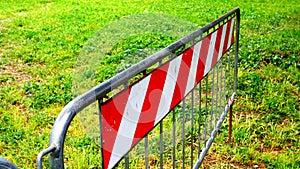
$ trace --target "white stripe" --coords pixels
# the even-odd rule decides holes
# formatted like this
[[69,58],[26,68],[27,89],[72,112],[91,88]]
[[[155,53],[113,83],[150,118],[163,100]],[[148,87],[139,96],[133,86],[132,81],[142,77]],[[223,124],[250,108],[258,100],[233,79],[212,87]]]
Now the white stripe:
[[204,72],[204,76],[210,71],[211,67],[211,65],[212,61],[215,48],[215,44],[217,32],[216,30],[212,35],[211,37],[209,49],[207,58],[206,59],[205,69]]
[[222,35],[220,45],[219,51],[218,54],[218,61],[222,56],[222,55],[224,44],[225,37],[227,28],[227,24],[228,24],[227,22],[224,26],[223,24]]
[[123,115],[119,128],[114,145],[109,163],[108,168],[112,168],[125,154],[126,152],[130,150],[131,146],[134,136],[139,117],[142,109],[145,97],[149,83],[151,75],[149,75],[149,76],[142,80],[138,83],[133,86],[130,93],[125,109]]
[[199,42],[195,45],[194,46],[192,61],[189,74],[188,79],[187,85],[186,89],[185,94],[186,95],[194,88],[196,76],[197,69],[199,57],[200,48],[201,48],[202,41]]
[[172,100],[175,87],[177,80],[179,70],[182,59],[182,54],[179,56],[171,61],[168,70],[167,75],[162,93],[162,94],[159,105],[158,110],[155,121],[155,126],[169,111]]
[[230,46],[232,37],[232,33],[234,24],[234,19],[236,18],[233,18],[231,24],[230,28],[230,32],[227,46],[227,50]]

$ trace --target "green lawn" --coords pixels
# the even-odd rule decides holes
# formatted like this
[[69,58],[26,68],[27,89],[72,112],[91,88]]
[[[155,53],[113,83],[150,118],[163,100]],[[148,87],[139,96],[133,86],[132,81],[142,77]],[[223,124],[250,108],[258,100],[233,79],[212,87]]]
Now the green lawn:
[[[228,126],[226,121],[208,154],[204,166],[218,168],[296,168],[300,166],[300,92],[300,5],[297,0],[281,1],[269,0],[261,1],[257,0],[248,2],[239,0],[227,1],[217,0],[212,2],[208,1],[190,1],[134,0],[108,1],[90,0],[1,0],[0,5],[0,129],[0,154],[13,162],[21,168],[35,168],[35,160],[38,152],[47,147],[51,128],[59,112],[72,98],[72,74],[76,65],[76,61],[82,48],[88,43],[90,38],[106,25],[125,16],[143,13],[158,13],[172,15],[192,23],[199,27],[203,26],[235,7],[240,7],[241,11],[240,60],[238,94],[238,99],[234,108],[234,124],[233,137],[234,141],[230,144],[226,144]],[[68,134],[66,149],[67,164],[69,168],[96,168],[99,164],[99,146],[95,143],[85,134],[78,120],[76,118]],[[164,37],[161,44],[167,44],[175,39]]]

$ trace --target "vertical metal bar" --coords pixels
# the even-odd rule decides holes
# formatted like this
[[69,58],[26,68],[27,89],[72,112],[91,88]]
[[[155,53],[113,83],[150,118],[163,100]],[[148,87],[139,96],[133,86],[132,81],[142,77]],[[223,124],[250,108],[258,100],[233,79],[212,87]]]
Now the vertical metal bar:
[[216,125],[218,118],[219,109],[218,111],[219,106],[218,102],[219,103],[218,101],[219,89],[219,63],[217,63],[216,67],[217,71],[217,75],[216,80],[217,78],[216,87],[216,102],[215,100],[216,106],[216,112],[215,125]]
[[[125,168],[128,169],[129,169],[129,151],[125,156]],[[127,80],[123,85],[124,89],[128,88],[129,84],[128,86],[129,82]]]
[[219,111],[222,111],[222,107],[223,105],[221,101],[223,89],[222,88],[222,74],[223,76],[222,70],[223,72],[222,65],[222,61],[220,61],[220,66],[219,64],[220,68],[219,66],[220,73],[219,82],[219,101],[218,99],[219,105]]
[[149,167],[149,157],[148,142],[148,133],[145,137],[145,168],[148,169]]
[[223,100],[226,105],[227,96],[226,98],[226,83],[227,73],[226,75],[227,67],[227,63],[226,58],[225,56],[223,60],[224,62],[224,74],[223,78],[224,82],[224,92],[223,90],[224,93]]
[[215,73],[215,69],[213,69],[212,74],[212,79],[211,94],[211,104],[210,117],[211,121],[210,119],[210,134],[213,130],[213,119],[214,113],[213,115],[213,110],[214,106],[213,108],[214,100],[214,83]]
[[[185,169],[185,97],[182,102],[182,165],[183,169]],[[186,45],[187,44],[183,45],[182,50],[185,50],[186,49]]]
[[223,89],[222,104],[222,105],[226,104],[226,79],[227,75],[226,73],[227,67],[226,52],[223,57],[223,62],[222,60],[223,66],[223,80],[222,78]]
[[175,115],[175,111],[173,108],[172,113],[172,163],[173,169],[175,169],[176,165],[175,167],[175,160],[176,156],[175,151],[176,141],[175,143],[176,128]]
[[222,87],[223,79],[223,60],[221,60],[220,65],[221,72],[220,70],[221,73],[220,78],[220,95],[219,99],[220,105],[221,106],[220,109],[222,112],[222,107],[223,105],[222,100],[223,96],[222,98],[223,92],[223,85]]
[[[193,165],[193,151],[194,135],[193,131],[194,129],[194,92],[195,88],[194,88],[191,93],[192,95],[192,107],[191,122],[191,168]],[[195,39],[193,39],[192,43],[194,46],[195,42]]]
[[123,84],[124,89],[128,88],[129,84],[128,86],[128,81]]
[[[160,123],[160,140],[159,144],[160,150],[160,169],[164,168],[163,167],[163,119]],[[162,63],[162,60],[160,60],[159,65],[159,67]]]
[[198,120],[198,133],[197,131],[198,137],[198,157],[199,157],[201,150],[201,116],[202,118],[201,114],[202,116],[201,103],[201,91],[202,87],[201,82],[200,80],[199,87],[199,105]]
[[[125,168],[128,169],[129,169],[129,153],[125,155]],[[125,89],[128,88],[128,84],[129,82],[128,81],[123,84],[123,85]]]
[[228,57],[229,55],[229,76],[230,74],[229,78],[230,82],[229,81],[230,90],[228,94],[230,97],[230,95],[233,91],[234,90],[234,86],[231,84],[235,83],[233,82],[234,78],[233,75],[234,77],[233,73],[234,74],[233,66],[232,63],[233,65],[232,55],[232,51],[230,51]]
[[236,42],[235,57],[235,69],[234,80],[235,78],[234,85],[234,91],[237,95],[237,84],[238,86],[237,82],[238,83],[237,79],[238,77],[237,78],[238,74],[238,62],[239,46],[239,42],[240,26],[240,10],[238,9],[236,13],[236,19],[237,17],[236,21],[237,19],[236,24]]
[[194,141],[194,130],[193,132],[194,128],[194,88],[191,93],[192,97],[191,95],[192,99],[192,106],[191,111],[192,109],[191,114],[191,169],[193,165],[193,156],[194,150],[193,152],[194,148],[193,149]]
[[128,169],[129,169],[129,156],[130,155],[126,154],[125,159],[125,168]]
[[222,61],[220,61],[219,64],[219,75],[218,82],[219,80],[218,84],[219,82],[218,93],[219,93],[218,100],[219,117],[218,115],[219,119],[220,118],[220,114],[221,116],[223,106],[224,106],[221,101],[222,95],[222,89],[223,91],[222,86],[222,70],[223,72],[222,65]]
[[182,104],[182,168],[185,169],[185,99],[183,99]]
[[227,54],[228,59],[228,63],[226,64],[228,64],[227,77],[226,86],[227,84],[227,101],[228,101],[231,90],[231,85],[229,84],[233,84],[231,82],[231,65],[230,56],[230,52],[229,54],[230,50]]
[[[229,97],[229,96],[232,90],[230,89],[232,89],[232,85],[231,80],[232,82],[231,68],[232,64],[231,66],[232,62],[231,59],[230,50],[228,54],[227,53],[228,59],[228,81],[227,79],[228,83],[228,89],[226,94],[227,98],[226,98],[228,101]],[[232,126],[231,128],[232,123],[231,125],[232,121],[231,123],[232,117],[230,112],[229,115],[229,124],[228,135],[228,139],[227,141],[228,143],[231,142]],[[231,113],[231,105],[229,105],[229,109]]]
[[207,129],[207,123],[208,109],[208,105],[207,101],[208,97],[208,74],[206,77],[206,92],[205,90],[206,94],[205,98],[206,96],[205,101],[205,120],[204,127],[205,125],[204,137],[206,143]]
[[[201,107],[202,109],[201,105],[202,101],[201,103],[201,97],[202,91],[201,93],[202,87],[202,81],[201,83],[202,79],[199,84],[199,105],[198,120],[198,134],[197,132],[198,136],[198,158],[199,158],[201,151],[201,122],[202,112]],[[200,39],[202,39],[202,35],[204,34],[201,34],[200,37]]]
[[163,167],[163,121],[161,121],[160,124],[160,144],[159,142],[160,146],[160,169],[164,168]]
[[[99,99],[98,100],[98,105],[99,117],[100,133],[100,143],[102,148],[103,147],[103,143],[104,144],[102,140],[103,140],[102,137],[103,139],[102,130],[102,106],[101,106],[103,102],[103,98]],[[102,157],[101,164],[102,168],[104,168],[104,165],[103,158],[104,160],[103,155],[103,150],[101,147],[101,157]]]
[[231,66],[230,55],[231,54],[227,53],[228,61],[228,76],[227,74],[228,80],[228,90],[226,96],[228,101],[229,96],[231,91],[230,84],[232,84],[231,81],[231,67],[230,69]]
[[229,126],[228,137],[228,141],[226,142],[230,143],[231,142],[232,134],[232,105],[230,105],[230,109],[229,120]]

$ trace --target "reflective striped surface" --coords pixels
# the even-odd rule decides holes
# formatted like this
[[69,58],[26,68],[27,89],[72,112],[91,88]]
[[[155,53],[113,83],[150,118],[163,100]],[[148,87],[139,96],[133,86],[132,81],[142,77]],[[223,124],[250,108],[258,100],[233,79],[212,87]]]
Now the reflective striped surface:
[[[118,94],[105,102],[101,105],[102,133],[102,147],[104,168],[112,168],[128,153],[130,149],[144,137],[155,126],[160,123],[161,129],[161,139],[162,137],[162,119],[182,101],[182,144],[185,145],[185,124],[186,104],[184,99],[196,86],[200,82],[202,78],[208,74],[234,42],[234,18],[233,18],[192,46],[186,49],[183,53],[155,69],[143,78]],[[213,131],[214,126],[217,122],[218,115],[213,115],[218,108],[218,95],[223,95],[218,90],[223,90],[221,85],[225,78],[218,75],[223,73],[216,67],[217,75],[214,70],[211,80],[211,84],[208,84],[208,76],[206,79],[206,84],[205,112],[205,117],[209,114],[210,121],[209,132]],[[185,152],[185,147],[182,145],[182,155],[183,166],[184,168]],[[210,109],[207,104],[209,90],[211,92]],[[206,125],[202,131],[208,133]],[[162,143],[159,143],[159,147],[163,148]],[[223,70],[224,77],[226,73],[226,69]],[[212,89],[207,89],[209,85]],[[193,98],[191,103],[195,102]],[[213,100],[216,103],[212,104]],[[201,91],[199,96],[201,98]]]

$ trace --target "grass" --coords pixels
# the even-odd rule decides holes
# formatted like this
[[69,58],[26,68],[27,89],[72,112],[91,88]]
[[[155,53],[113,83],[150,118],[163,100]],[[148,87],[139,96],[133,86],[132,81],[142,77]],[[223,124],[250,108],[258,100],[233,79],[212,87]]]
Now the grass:
[[[106,25],[125,16],[142,13],[157,13],[173,15],[190,22],[199,27],[208,23],[235,7],[239,6],[241,10],[241,31],[238,100],[235,105],[234,110],[233,143],[226,144],[228,126],[226,121],[208,154],[204,167],[220,168],[296,168],[300,166],[299,146],[300,112],[300,84],[300,25],[300,6],[298,1],[254,1],[250,2],[233,0],[225,2],[221,1],[208,2],[202,1],[163,1],[159,0],[135,1],[124,0],[120,1],[52,0],[1,0],[0,5],[0,110],[0,155],[5,157],[12,161],[21,168],[34,168],[37,153],[47,147],[51,128],[58,114],[65,104],[72,100],[72,77],[78,56],[91,37]],[[75,119],[68,134],[66,149],[66,163],[71,168],[96,168],[99,164],[99,146],[84,134],[84,130],[80,125],[79,120]],[[162,45],[174,40],[167,37],[163,37]],[[150,39],[151,35],[147,34],[142,36],[143,40]],[[139,38],[133,40],[139,42]]]

